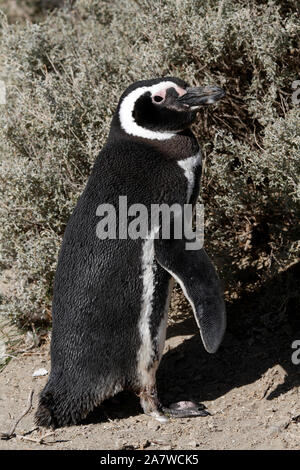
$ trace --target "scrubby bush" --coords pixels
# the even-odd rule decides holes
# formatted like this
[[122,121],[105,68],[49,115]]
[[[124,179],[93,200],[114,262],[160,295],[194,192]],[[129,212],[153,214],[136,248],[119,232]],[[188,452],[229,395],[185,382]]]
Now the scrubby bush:
[[4,307],[24,326],[50,324],[52,283],[60,244],[67,220],[85,184],[92,165],[107,136],[111,118],[121,93],[132,82],[139,79],[168,75],[178,76],[193,84],[219,84],[227,91],[227,98],[213,109],[203,109],[194,129],[203,148],[205,163],[201,196],[206,208],[206,247],[218,265],[226,284],[226,294],[229,299],[256,288],[264,281],[296,260],[299,235],[299,159],[300,137],[299,125],[300,109],[292,100],[292,82],[299,78],[300,28],[296,1],[195,0],[167,1],[124,0],[116,2],[91,0],[68,2],[41,18],[9,25],[5,16],[1,17],[1,45],[0,60],[3,64],[0,78],[7,84],[7,105],[0,107],[1,191],[4,196],[1,211],[2,266],[13,269],[19,281]]
[[7,17],[10,22],[23,22],[29,20],[41,20],[45,14],[49,13],[48,12],[67,5],[71,5],[74,0],[0,0],[0,9],[5,13]]

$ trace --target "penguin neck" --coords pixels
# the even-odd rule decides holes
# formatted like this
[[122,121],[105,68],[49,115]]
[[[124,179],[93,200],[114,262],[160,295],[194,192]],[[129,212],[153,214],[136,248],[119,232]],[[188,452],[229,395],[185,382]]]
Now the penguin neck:
[[197,140],[195,136],[189,128],[186,129],[175,134],[172,138],[165,140],[147,140],[147,144],[159,151],[166,159],[171,160],[177,160],[175,161],[183,160],[195,155],[199,152],[199,145]]
[[199,145],[197,139],[189,127],[175,134],[170,138],[164,139],[166,140],[147,138],[127,134],[121,127],[117,121],[113,119],[108,139],[110,141],[120,139],[143,144],[153,148],[169,160],[182,160],[197,154],[199,151]]

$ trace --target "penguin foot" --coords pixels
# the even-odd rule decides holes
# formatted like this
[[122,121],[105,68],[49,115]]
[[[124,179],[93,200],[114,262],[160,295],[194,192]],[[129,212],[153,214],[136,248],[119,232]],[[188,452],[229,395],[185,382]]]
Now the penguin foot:
[[156,388],[150,388],[152,389],[144,390],[139,393],[140,402],[142,407],[145,414],[154,418],[161,423],[165,423],[169,421],[169,419],[162,411],[162,406],[158,400],[157,395]]
[[163,406],[159,401],[157,397],[157,393],[156,388],[150,388],[152,389],[144,390],[139,393],[140,401],[142,407],[145,414],[154,418],[161,423],[165,423],[169,421],[169,418],[183,418],[192,417],[207,416],[211,414],[206,410],[204,405],[200,403],[196,403],[192,401],[181,401],[171,404],[167,407]]
[[201,416],[207,416],[211,414],[205,410],[205,406],[200,403],[196,403],[192,401],[181,401],[179,402],[173,403],[168,407],[161,406],[161,408],[165,416],[173,418],[183,418]]

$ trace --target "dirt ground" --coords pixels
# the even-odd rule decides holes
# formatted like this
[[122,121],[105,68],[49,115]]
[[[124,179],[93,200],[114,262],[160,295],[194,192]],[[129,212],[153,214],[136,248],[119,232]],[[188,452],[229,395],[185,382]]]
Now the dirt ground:
[[166,403],[188,398],[204,402],[211,416],[186,419],[174,419],[164,425],[142,414],[137,398],[129,393],[121,394],[93,412],[82,425],[55,430],[36,428],[33,420],[38,394],[47,380],[47,376],[33,378],[32,373],[40,367],[50,371],[49,344],[18,354],[0,371],[0,432],[6,432],[26,408],[30,391],[34,390],[32,409],[20,422],[15,431],[16,436],[8,440],[0,440],[0,449],[156,449],[160,450],[185,449],[300,449],[300,366],[292,365],[289,333],[280,331],[273,335],[266,334],[262,341],[255,341],[252,336],[243,335],[239,338],[234,329],[230,328],[220,349],[215,355],[210,355],[204,350],[193,318],[189,314],[183,320],[169,324],[164,356],[158,374],[158,384],[161,400]]
[[[47,380],[47,376],[33,377],[33,371],[43,368],[50,372],[49,339],[39,347],[35,347],[36,339],[30,333],[23,337],[8,323],[4,328],[0,318],[0,343],[9,339],[17,345],[14,352],[8,352],[14,356],[5,367],[0,368],[0,434],[8,432],[27,407],[30,391],[34,391],[31,410],[16,426],[15,436],[8,440],[0,440],[0,449],[99,449],[145,449],[150,450],[197,449],[300,449],[300,365],[294,365],[291,358],[294,351],[291,347],[293,341],[300,339],[299,291],[300,273],[300,263],[297,263],[257,291],[227,305],[227,330],[223,343],[216,354],[210,355],[204,350],[191,310],[177,285],[173,292],[164,354],[157,374],[158,388],[161,401],[166,404],[181,400],[191,399],[203,403],[210,412],[210,416],[185,419],[173,419],[163,425],[142,413],[138,399],[132,394],[123,392],[97,409],[81,425],[55,430],[36,428],[34,420],[38,394]],[[0,283],[0,289],[4,294],[9,288],[9,284]]]

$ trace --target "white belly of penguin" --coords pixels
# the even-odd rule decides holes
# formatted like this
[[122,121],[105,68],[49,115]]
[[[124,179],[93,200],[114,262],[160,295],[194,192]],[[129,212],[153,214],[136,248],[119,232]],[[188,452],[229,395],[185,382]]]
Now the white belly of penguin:
[[141,387],[152,387],[155,383],[155,375],[163,352],[166,334],[167,322],[167,318],[172,288],[174,280],[170,279],[168,293],[165,304],[164,313],[155,338],[152,338],[150,325],[153,306],[153,300],[155,292],[155,272],[157,268],[154,251],[154,241],[153,233],[152,233],[144,242],[142,254],[142,269],[143,291],[139,324],[138,326],[141,340],[141,345],[138,352],[137,361],[137,367],[139,379]]
[[195,181],[195,170],[200,163],[201,165],[201,153],[200,151],[196,154],[186,159],[178,161],[178,164],[184,171],[185,176],[187,180],[187,202],[189,202],[192,194],[193,192]]

